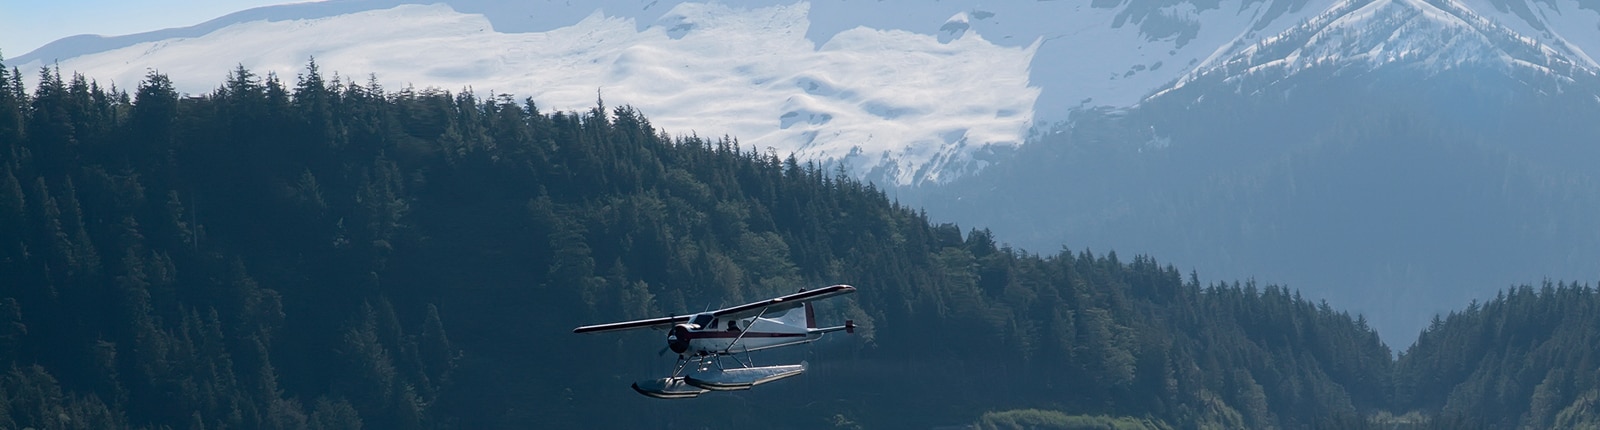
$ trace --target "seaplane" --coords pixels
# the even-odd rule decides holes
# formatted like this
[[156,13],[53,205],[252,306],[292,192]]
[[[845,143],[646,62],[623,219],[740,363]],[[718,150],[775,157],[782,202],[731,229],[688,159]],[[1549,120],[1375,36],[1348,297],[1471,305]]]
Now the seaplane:
[[[853,334],[855,326],[851,319],[840,326],[817,328],[812,301],[854,293],[857,288],[847,285],[833,285],[746,304],[694,314],[583,326],[574,329],[573,333],[598,333],[649,328],[666,331],[666,349],[678,354],[677,363],[671,375],[663,378],[637,381],[631,387],[645,396],[666,399],[693,398],[710,391],[747,390],[758,385],[799,375],[805,371],[806,363],[771,366],[755,366],[748,353],[756,351],[813,342],[830,332],[842,331]],[[734,364],[724,363],[730,358]]]

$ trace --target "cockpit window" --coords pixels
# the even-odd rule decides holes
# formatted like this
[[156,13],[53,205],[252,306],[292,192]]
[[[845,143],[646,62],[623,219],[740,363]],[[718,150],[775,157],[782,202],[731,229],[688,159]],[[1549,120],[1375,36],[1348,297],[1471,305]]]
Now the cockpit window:
[[690,322],[703,328],[708,328],[713,319],[713,316],[709,314],[701,314],[695,316]]

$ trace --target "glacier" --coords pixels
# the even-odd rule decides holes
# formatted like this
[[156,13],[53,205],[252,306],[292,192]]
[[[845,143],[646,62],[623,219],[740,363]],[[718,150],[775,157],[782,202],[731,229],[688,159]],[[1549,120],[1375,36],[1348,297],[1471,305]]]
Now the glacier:
[[[260,74],[274,73],[287,80],[303,71],[309,58],[348,82],[364,82],[370,72],[386,87],[413,86],[530,98],[543,109],[574,111],[593,107],[599,98],[612,105],[631,104],[667,133],[710,137],[733,136],[743,147],[843,166],[857,175],[905,185],[947,179],[941,176],[970,164],[969,146],[1019,144],[1033,119],[1032,108],[1040,90],[1029,84],[1028,72],[1039,43],[1016,47],[997,46],[973,31],[941,43],[934,35],[859,27],[840,32],[819,46],[806,39],[808,3],[741,10],[716,4],[681,3],[642,29],[630,18],[609,17],[599,10],[575,24],[542,32],[498,33],[484,16],[457,12],[446,4],[406,5],[319,18],[237,23],[197,37],[162,39],[59,61],[63,73],[81,73],[103,84],[132,89],[151,69],[170,76],[181,92],[199,95],[213,90],[237,64]],[[21,68],[43,67],[36,61]]]

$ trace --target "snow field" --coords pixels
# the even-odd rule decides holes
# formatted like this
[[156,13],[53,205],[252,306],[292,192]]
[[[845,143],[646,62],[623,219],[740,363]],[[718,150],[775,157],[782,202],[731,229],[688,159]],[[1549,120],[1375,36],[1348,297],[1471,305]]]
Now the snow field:
[[[633,20],[609,17],[599,11],[573,25],[535,33],[497,33],[484,16],[458,13],[445,4],[410,5],[314,19],[243,22],[197,37],[150,42],[60,61],[62,73],[81,73],[103,84],[131,90],[152,69],[168,75],[183,93],[202,94],[215,89],[238,64],[262,75],[273,72],[290,85],[313,56],[326,78],[338,74],[347,82],[364,83],[370,72],[389,90],[407,86],[530,97],[544,110],[581,110],[593,107],[599,95],[610,105],[633,105],[668,133],[737,137],[743,146],[816,161],[843,163],[852,173],[902,185],[945,180],[964,172],[943,169],[966,164],[968,151],[987,144],[1014,145],[1023,141],[1040,89],[1029,84],[1029,67],[1038,46],[1006,47],[990,43],[972,31],[941,44],[935,35],[859,27],[839,33],[820,46],[806,39],[808,4],[748,9],[683,2],[641,30]],[[44,66],[36,63],[19,66],[32,71]]]

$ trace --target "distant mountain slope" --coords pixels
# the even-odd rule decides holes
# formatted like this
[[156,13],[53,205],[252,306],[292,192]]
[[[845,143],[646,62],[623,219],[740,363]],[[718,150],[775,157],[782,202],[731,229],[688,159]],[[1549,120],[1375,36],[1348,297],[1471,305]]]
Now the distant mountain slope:
[[1600,237],[1591,226],[1600,206],[1600,185],[1588,160],[1599,159],[1600,80],[1577,52],[1554,48],[1484,20],[1450,2],[1374,1],[1345,3],[1322,16],[1225,57],[1131,109],[1087,111],[979,175],[924,194],[904,193],[905,200],[926,205],[935,218],[993,226],[999,239],[1032,249],[1069,245],[1174,256],[1223,275],[1281,282],[1362,313],[1388,338],[1405,338],[1423,329],[1431,316],[1526,279],[1590,279],[1600,254]]

